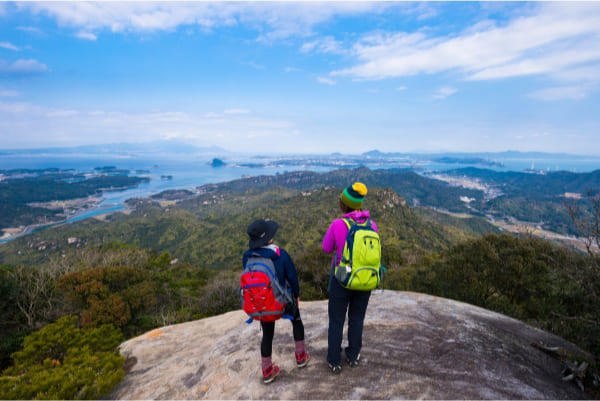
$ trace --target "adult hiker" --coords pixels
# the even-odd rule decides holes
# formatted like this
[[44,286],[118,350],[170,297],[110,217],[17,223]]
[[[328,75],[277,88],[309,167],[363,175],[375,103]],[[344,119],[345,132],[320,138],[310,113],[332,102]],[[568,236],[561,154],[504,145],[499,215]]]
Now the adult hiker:
[[[255,221],[248,227],[247,232],[249,236],[249,249],[243,254],[243,265],[246,269],[249,260],[258,257],[270,259],[275,269],[277,281],[282,288],[290,288],[293,297],[292,302],[286,303],[284,314],[292,318],[293,337],[295,342],[295,356],[298,369],[308,365],[309,357],[305,347],[304,327],[299,313],[299,283],[296,270],[291,258],[287,252],[273,243],[273,238],[279,226],[275,221],[259,219]],[[261,343],[261,361],[263,376],[263,382],[267,384],[272,382],[279,373],[279,367],[272,362],[272,344],[275,327],[275,321],[266,321],[260,320],[263,335]]]
[[[328,312],[329,318],[327,362],[332,373],[337,374],[341,372],[341,359],[343,329],[347,312],[348,315],[348,345],[345,349],[346,361],[350,367],[355,367],[359,364],[362,341],[364,319],[370,296],[370,290],[355,290],[344,287],[336,277],[336,269],[342,261],[343,254],[351,224],[355,223],[365,225],[377,233],[376,223],[370,220],[370,214],[368,210],[362,210],[364,200],[367,193],[367,188],[363,183],[357,182],[343,189],[339,201],[339,207],[344,215],[332,222],[325,235],[322,246],[325,253],[334,253],[332,264],[332,272],[329,283],[329,293]],[[345,266],[341,274],[346,274]],[[352,268],[348,266],[348,274]],[[380,248],[377,235],[377,244]]]

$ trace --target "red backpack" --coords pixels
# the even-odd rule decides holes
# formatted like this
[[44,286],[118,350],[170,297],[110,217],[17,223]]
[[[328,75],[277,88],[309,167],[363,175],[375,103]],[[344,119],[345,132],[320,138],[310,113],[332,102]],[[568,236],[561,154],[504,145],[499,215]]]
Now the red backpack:
[[242,309],[250,316],[249,323],[252,319],[267,322],[274,321],[280,319],[284,314],[285,307],[288,302],[292,302],[291,292],[287,284],[282,288],[277,278],[275,266],[270,258],[263,257],[256,253],[254,253],[249,256],[240,280]]

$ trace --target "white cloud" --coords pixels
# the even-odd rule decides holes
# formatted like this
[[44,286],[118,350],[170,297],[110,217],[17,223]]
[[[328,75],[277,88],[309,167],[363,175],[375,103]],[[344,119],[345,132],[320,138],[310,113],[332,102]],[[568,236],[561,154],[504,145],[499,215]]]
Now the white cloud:
[[12,44],[8,42],[0,42],[0,48],[3,48],[16,51],[19,51],[20,49]]
[[82,32],[78,32],[75,36],[78,38],[88,40],[95,41],[97,40],[97,36],[96,35],[92,33],[86,32],[80,31]]
[[195,114],[177,111],[151,111],[139,113],[130,113],[101,110],[86,111],[73,108],[50,108],[26,102],[14,102],[0,101],[0,130],[3,134],[3,146],[7,148],[16,147],[36,147],[81,144],[128,142],[147,142],[167,137],[185,139],[191,143],[215,145],[238,151],[246,151],[256,145],[248,140],[247,134],[269,137],[274,142],[280,138],[292,135],[296,127],[288,121],[254,115],[243,109],[229,109],[218,115],[221,118],[212,118],[216,115],[210,112]]
[[70,109],[58,109],[56,110],[49,110],[46,112],[46,116],[51,118],[55,118],[68,117],[76,116],[80,113],[78,111]]
[[432,18],[438,15],[438,11],[437,8],[433,7],[429,4],[421,2],[416,4],[412,3],[407,3],[407,6],[401,11],[405,14],[415,15],[418,20],[423,20],[427,19]]
[[433,97],[437,99],[444,99],[454,94],[459,91],[455,88],[451,87],[441,87],[436,93]]
[[534,14],[515,18],[502,25],[487,21],[468,28],[461,33],[440,37],[428,36],[425,30],[417,32],[377,33],[368,35],[360,39],[354,46],[353,52],[359,61],[357,65],[332,72],[332,76],[348,76],[360,79],[382,79],[421,74],[433,74],[451,71],[460,73],[467,80],[486,80],[529,75],[555,75],[564,70],[581,67],[587,63],[600,63],[600,4],[574,4],[562,3],[541,3]]
[[407,87],[405,86],[399,86],[401,87],[397,87],[396,90],[397,91],[403,91],[407,89]]
[[9,63],[3,60],[0,60],[0,75],[27,75],[45,72],[48,71],[48,67],[34,59],[20,59],[12,63]]
[[306,43],[301,46],[300,51],[304,53],[316,53],[339,54],[343,54],[347,51],[341,46],[343,46],[342,42],[335,40],[335,38],[331,36],[327,36],[318,39],[311,42]]
[[320,83],[328,85],[335,85],[336,83],[335,81],[330,78],[326,77],[323,77],[319,76],[318,78],[317,76],[317,81]]
[[259,64],[253,61],[249,61],[242,64],[248,65],[253,68],[259,70],[264,70],[265,68],[265,66],[261,64]]
[[303,70],[295,67],[286,67],[285,70],[286,73],[295,72],[299,72]]
[[45,35],[45,33],[43,31],[36,27],[32,27],[26,26],[28,27],[21,26],[19,27],[18,27],[15,29],[22,31],[32,33],[39,35]]
[[114,32],[144,32],[162,30],[172,30],[181,25],[197,26],[209,31],[218,27],[227,26],[244,25],[255,29],[260,32],[259,40],[270,41],[295,36],[307,36],[313,34],[312,27],[337,15],[357,15],[366,11],[379,12],[390,5],[367,2],[333,2],[322,4],[307,2],[210,2],[201,1],[180,2],[78,2],[31,2],[17,3],[19,8],[31,10],[34,14],[46,14],[56,19],[61,26],[80,28],[90,31],[108,29]]

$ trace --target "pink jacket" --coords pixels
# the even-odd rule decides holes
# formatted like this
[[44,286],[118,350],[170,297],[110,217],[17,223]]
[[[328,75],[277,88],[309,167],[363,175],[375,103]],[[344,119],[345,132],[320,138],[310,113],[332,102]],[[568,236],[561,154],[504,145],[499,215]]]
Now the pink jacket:
[[[348,228],[342,218],[334,220],[331,224],[326,233],[322,245],[324,252],[328,254],[331,253],[335,250],[337,255],[337,265],[339,265],[348,232]],[[357,222],[361,223],[370,218],[369,211],[365,210],[363,211],[354,211],[344,215],[343,218],[350,218]],[[372,226],[375,231],[378,231],[375,222],[371,221]]]

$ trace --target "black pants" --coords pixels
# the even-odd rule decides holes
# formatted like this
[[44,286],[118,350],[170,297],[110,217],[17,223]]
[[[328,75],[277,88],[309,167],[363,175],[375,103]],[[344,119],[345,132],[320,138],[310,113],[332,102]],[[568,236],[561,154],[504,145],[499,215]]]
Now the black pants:
[[[261,343],[261,357],[270,357],[272,354],[272,342],[274,337],[275,321],[271,322],[261,322],[261,324],[263,335]],[[293,336],[295,341],[300,341],[304,340],[304,328],[298,308],[288,304],[286,307],[286,313],[295,318],[291,321],[293,329]]]
[[346,314],[348,314],[348,346],[345,350],[345,354],[349,359],[353,360],[357,358],[362,346],[362,339],[364,319],[371,291],[361,291],[349,290],[341,286],[336,278],[332,278],[330,288],[328,308],[329,320],[327,361],[332,365],[337,366],[341,364],[341,349],[344,325]]

